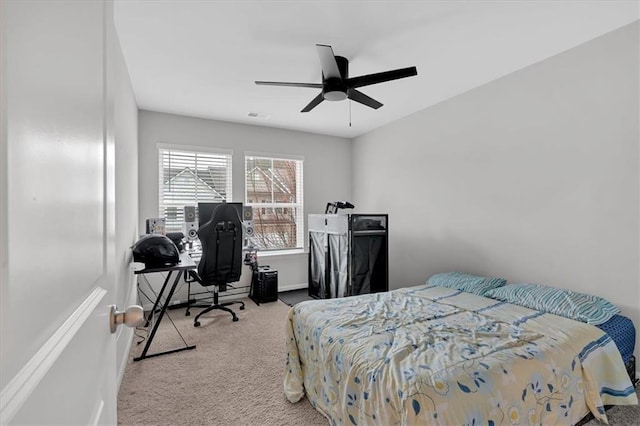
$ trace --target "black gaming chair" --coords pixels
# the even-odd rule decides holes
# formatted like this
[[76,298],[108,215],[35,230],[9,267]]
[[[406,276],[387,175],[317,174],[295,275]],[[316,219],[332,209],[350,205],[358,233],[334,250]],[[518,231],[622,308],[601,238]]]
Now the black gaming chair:
[[190,271],[190,282],[196,282],[206,287],[213,286],[213,303],[206,305],[190,305],[187,310],[187,316],[191,307],[207,307],[194,318],[194,327],[200,326],[199,318],[204,314],[216,309],[222,310],[230,313],[234,321],[238,321],[236,313],[226,306],[234,304],[241,304],[240,309],[244,310],[244,301],[232,301],[219,303],[218,295],[219,291],[225,291],[228,283],[235,282],[240,279],[242,266],[242,227],[241,220],[234,206],[226,204],[221,204],[213,211],[211,219],[199,228],[198,234],[202,247],[202,256],[198,266],[198,272]]

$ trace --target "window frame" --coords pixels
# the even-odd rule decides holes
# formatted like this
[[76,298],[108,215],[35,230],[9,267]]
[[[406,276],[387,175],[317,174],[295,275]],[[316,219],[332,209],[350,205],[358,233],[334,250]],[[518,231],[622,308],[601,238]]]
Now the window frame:
[[[304,218],[304,157],[280,154],[253,152],[248,151],[244,153],[244,196],[243,205],[252,207],[254,211],[254,218],[253,225],[255,230],[257,223],[255,219],[256,210],[268,208],[295,209],[296,243],[296,247],[285,247],[259,248],[260,251],[266,253],[287,253],[303,251],[305,247]],[[272,192],[272,202],[268,202],[248,203],[248,174],[247,165],[248,159],[259,159],[275,161],[295,161],[297,169],[296,172],[296,202],[292,203],[285,203],[273,202],[273,189]]]
[[175,203],[167,202],[164,193],[165,186],[164,177],[165,169],[163,165],[164,152],[180,152],[197,155],[199,154],[203,156],[210,155],[226,157],[226,164],[225,201],[231,202],[233,199],[233,150],[202,146],[161,143],[156,143],[158,166],[158,217],[164,217],[167,222],[166,225],[167,232],[176,232],[183,231],[184,217],[179,223],[182,225],[170,225],[168,218],[166,218],[166,207],[177,207],[177,217],[180,218],[180,212],[184,210],[184,206],[190,205],[197,207],[198,202],[211,202],[211,199],[197,199],[197,189],[194,188],[194,199],[190,204],[179,202]]

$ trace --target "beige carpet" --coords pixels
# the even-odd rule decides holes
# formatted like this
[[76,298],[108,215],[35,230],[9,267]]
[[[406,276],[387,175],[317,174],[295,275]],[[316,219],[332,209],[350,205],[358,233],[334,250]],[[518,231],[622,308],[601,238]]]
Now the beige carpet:
[[[184,309],[168,311],[170,315],[188,343],[197,345],[196,349],[133,362],[133,357],[140,354],[144,344],[134,344],[121,386],[118,401],[118,420],[120,425],[283,425],[327,425],[328,421],[311,406],[306,399],[292,405],[283,395],[283,380],[285,357],[285,321],[289,307],[280,301],[258,305],[246,298],[244,312],[233,306],[240,320],[234,323],[230,315],[221,311],[214,311],[201,318],[202,327],[194,328],[192,317],[184,317]],[[173,349],[184,345],[166,316],[151,346],[149,353]],[[611,425],[640,425],[640,407],[613,407],[608,413]],[[588,425],[596,425],[600,422],[592,421]],[[201,309],[193,309],[196,314]]]
[[[283,395],[283,381],[285,357],[285,320],[289,307],[281,302],[265,303],[257,307],[253,301],[245,299],[246,309],[240,310],[234,305],[239,321],[233,323],[230,315],[221,311],[212,311],[201,318],[202,327],[194,328],[191,317],[184,317],[184,309],[167,311],[188,343],[197,345],[196,349],[132,362],[132,358],[140,354],[144,344],[136,345],[135,340],[121,386],[118,401],[118,422],[122,425],[300,425],[327,425],[328,421],[305,400],[295,404],[289,403]],[[149,353],[177,348],[184,344],[165,316],[151,346]],[[202,310],[194,309],[192,315]]]

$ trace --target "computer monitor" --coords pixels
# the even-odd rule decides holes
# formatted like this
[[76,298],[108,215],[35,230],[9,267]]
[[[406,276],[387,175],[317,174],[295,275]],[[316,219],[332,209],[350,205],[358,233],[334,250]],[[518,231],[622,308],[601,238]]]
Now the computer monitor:
[[234,206],[238,214],[238,218],[242,223],[243,217],[243,203],[237,202],[224,203],[218,202],[205,202],[203,203],[198,203],[198,217],[199,227],[208,222],[211,218],[214,211],[217,206],[224,204],[228,204]]

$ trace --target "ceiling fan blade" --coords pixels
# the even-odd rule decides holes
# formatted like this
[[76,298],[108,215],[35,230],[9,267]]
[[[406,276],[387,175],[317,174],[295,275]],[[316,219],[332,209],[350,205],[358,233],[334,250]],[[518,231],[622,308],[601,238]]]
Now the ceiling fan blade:
[[383,72],[371,74],[350,78],[346,81],[349,88],[355,88],[384,82],[408,77],[417,75],[417,68],[415,67],[410,67]]
[[316,44],[317,50],[319,57],[324,78],[326,79],[331,78],[342,78],[331,46],[327,45]]
[[305,107],[301,112],[309,112],[324,100],[323,95],[324,94],[320,93],[306,106]]
[[257,85],[280,86],[294,87],[313,88],[322,88],[322,84],[310,83],[305,83],[285,82],[281,82],[259,81],[255,81],[256,86]]
[[377,109],[384,105],[383,104],[374,99],[355,89],[350,89],[348,98],[355,101],[372,108]]

